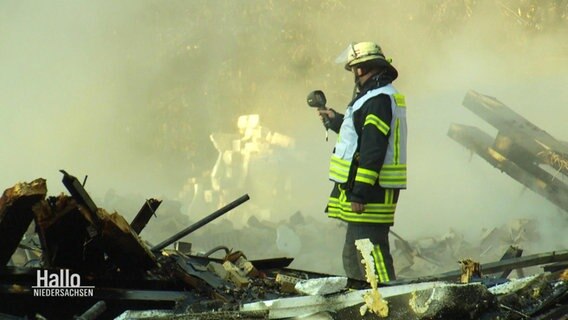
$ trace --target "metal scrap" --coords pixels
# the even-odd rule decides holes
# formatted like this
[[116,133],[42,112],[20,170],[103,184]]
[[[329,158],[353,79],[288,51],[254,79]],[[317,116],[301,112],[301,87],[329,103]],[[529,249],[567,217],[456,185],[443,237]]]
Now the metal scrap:
[[[519,221],[501,229],[496,228],[483,237],[481,249],[474,252],[458,233],[451,232],[438,239],[429,239],[412,242],[397,238],[402,247],[392,253],[409,256],[409,271],[421,263],[434,271],[444,266],[449,268],[456,263],[446,264],[437,254],[445,254],[451,259],[457,254],[488,257],[490,252],[501,250],[506,243],[508,250],[499,262],[479,263],[460,257],[463,269],[439,273],[431,272],[429,277],[408,277],[386,283],[373,282],[373,258],[366,253],[369,283],[353,279],[288,268],[293,258],[249,260],[243,252],[218,245],[204,253],[194,252],[191,243],[181,243],[172,249],[166,248],[248,199],[243,197],[177,233],[157,245],[151,245],[140,238],[139,233],[157,208],[158,200],[148,205],[140,222],[128,224],[118,212],[110,213],[97,206],[77,179],[64,171],[64,180],[72,196],[47,197],[41,191],[21,208],[31,209],[35,227],[25,226],[25,233],[0,233],[0,237],[13,237],[20,242],[12,253],[12,265],[0,270],[0,312],[18,317],[34,316],[49,320],[72,317],[98,319],[247,319],[279,319],[317,314],[332,319],[379,319],[388,304],[388,319],[451,319],[491,314],[539,317],[549,319],[565,309],[568,283],[565,268],[550,275],[545,274],[522,281],[503,279],[514,269],[568,261],[568,251],[555,251],[521,257],[522,250],[510,245],[535,238],[530,221]],[[52,270],[70,269],[81,274],[83,283],[95,287],[95,296],[75,299],[70,303],[58,304],[51,300],[32,296],[37,272],[45,268]],[[10,203],[11,193],[6,190],[0,204]],[[259,222],[262,228],[276,228],[276,224]],[[213,254],[224,251],[224,258],[213,258]],[[363,317],[360,310],[375,310],[378,314],[366,312]],[[12,209],[11,214],[19,214],[15,207],[5,206]],[[459,285],[460,276],[469,283]],[[0,219],[0,226],[10,220]],[[317,284],[309,291],[307,285]],[[378,301],[382,307],[375,308]]]

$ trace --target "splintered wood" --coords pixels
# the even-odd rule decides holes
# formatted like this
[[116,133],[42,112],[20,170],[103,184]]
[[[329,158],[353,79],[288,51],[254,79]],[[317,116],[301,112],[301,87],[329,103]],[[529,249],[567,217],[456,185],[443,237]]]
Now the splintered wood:
[[[36,207],[35,214],[35,219],[37,231],[42,248],[43,262],[44,266],[49,267],[56,267],[75,269],[79,270],[84,269],[84,244],[88,238],[88,234],[86,229],[90,222],[87,219],[80,211],[75,200],[62,194],[57,197],[50,197],[47,201],[43,201]],[[100,255],[90,254],[90,261],[95,269],[103,262],[104,258],[102,252]]]
[[45,179],[40,178],[28,183],[23,182],[17,184],[13,187],[5,190],[0,200],[0,266],[6,265],[17,248],[22,238],[32,221],[34,216],[33,212],[36,205],[45,198],[47,191],[46,183]]
[[123,270],[147,270],[156,266],[156,258],[148,248],[144,245],[139,237],[124,218],[116,212],[111,214],[107,213],[104,209],[99,208],[98,212],[102,219],[103,224],[102,229],[102,240],[105,250],[115,263]]

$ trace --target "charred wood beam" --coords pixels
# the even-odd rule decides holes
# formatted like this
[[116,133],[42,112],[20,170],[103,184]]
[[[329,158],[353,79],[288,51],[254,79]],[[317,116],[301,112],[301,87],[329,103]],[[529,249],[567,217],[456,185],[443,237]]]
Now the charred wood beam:
[[13,187],[5,190],[0,200],[0,266],[5,266],[8,262],[13,254],[34,217],[34,207],[43,200],[44,200],[47,192],[46,181],[40,178],[35,180],[30,183],[18,183]]
[[557,172],[568,176],[568,146],[564,143],[558,140],[523,117],[518,114],[495,98],[480,94],[474,91],[470,91],[464,98],[463,105],[482,118],[500,131],[495,140],[494,148],[506,157],[513,159],[523,168],[523,160],[529,165],[528,170],[533,162],[536,163],[546,164],[555,169]]
[[[545,310],[549,309],[560,302],[562,300],[566,300],[568,297],[568,286],[560,284],[557,288],[555,288],[554,292],[544,299],[545,300],[540,301],[540,304],[531,308],[530,313],[533,316]],[[567,317],[568,318],[568,314],[565,314]]]
[[527,281],[522,279],[518,281],[521,285],[515,288],[507,290],[501,290],[497,287],[489,290],[496,295],[500,307],[505,306],[517,312],[517,314],[522,314],[525,319],[537,319],[536,315],[542,315],[559,305],[565,304],[568,300],[568,283],[565,276],[566,270],[546,274],[540,274],[533,277]]
[[97,215],[98,208],[90,196],[76,177],[69,174],[64,170],[59,170],[64,176],[62,181],[64,185],[68,190],[77,203],[85,207],[93,224],[97,230],[100,229],[101,223],[100,217]]
[[42,259],[45,267],[55,267],[66,268],[84,271],[85,270],[95,270],[101,268],[104,264],[104,253],[101,251],[95,252],[90,250],[86,252],[84,244],[92,237],[88,230],[90,223],[88,219],[84,214],[85,210],[80,210],[76,200],[68,196],[61,195],[56,198],[49,198],[36,208],[35,213],[35,219],[37,232],[42,246]]
[[146,200],[144,204],[139,211],[136,216],[130,224],[131,228],[136,234],[140,234],[149,221],[152,215],[155,215],[156,211],[162,202],[162,201],[151,198]]
[[143,271],[148,270],[156,266],[156,258],[150,250],[133,231],[128,223],[122,216],[117,213],[108,214],[104,209],[99,209],[102,217],[101,236],[100,240],[104,250],[112,260],[121,270],[136,271]]
[[474,91],[469,91],[464,98],[463,105],[470,110],[500,131],[507,132],[515,144],[517,144],[528,150],[531,154],[536,154],[542,151],[553,150],[564,155],[568,155],[568,147],[564,144],[520,115],[515,112],[497,99],[493,97],[487,96]]
[[89,239],[85,244],[85,260],[86,264],[90,264],[88,258],[92,256],[100,256],[101,252],[106,252],[109,256],[112,263],[116,264],[121,270],[136,271],[144,271],[154,267],[156,264],[156,258],[142,242],[123,217],[116,213],[109,214],[104,210],[97,207],[87,192],[77,178],[69,174],[63,170],[59,170],[64,174],[63,183],[77,203],[80,211],[86,217],[90,224],[86,228],[89,234]]
[[448,132],[448,136],[472,151],[476,153],[489,163],[507,174],[519,182],[550,201],[563,210],[568,211],[568,185],[550,174],[536,165],[533,165],[530,171],[525,167],[521,167],[511,159],[507,158],[493,147],[493,139],[486,133],[477,128],[470,126],[456,124],[452,124]]
[[165,248],[176,241],[184,237],[197,230],[205,225],[221,216],[245,202],[251,198],[246,194],[230,203],[209,215],[192,225],[181,231],[157,245],[152,248],[152,251],[155,252],[159,251]]

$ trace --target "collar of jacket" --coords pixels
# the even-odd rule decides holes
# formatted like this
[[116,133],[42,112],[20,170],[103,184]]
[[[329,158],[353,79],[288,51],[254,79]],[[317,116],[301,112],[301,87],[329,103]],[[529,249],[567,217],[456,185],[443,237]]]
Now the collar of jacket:
[[379,88],[389,84],[392,82],[391,80],[386,78],[383,74],[378,74],[374,76],[367,80],[361,89],[356,95],[354,99],[349,103],[349,106],[353,105],[353,103],[367,92],[372,89]]

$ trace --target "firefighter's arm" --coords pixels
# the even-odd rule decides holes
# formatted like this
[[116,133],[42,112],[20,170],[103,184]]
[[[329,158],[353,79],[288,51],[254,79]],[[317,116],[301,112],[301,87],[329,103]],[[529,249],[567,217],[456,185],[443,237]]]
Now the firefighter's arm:
[[340,128],[343,121],[344,115],[338,112],[331,108],[326,108],[324,109],[318,109],[319,114],[323,121],[322,115],[327,115],[330,121],[329,128],[331,130],[335,132],[335,133],[339,133]]
[[351,202],[360,203],[364,204],[368,202],[368,198],[371,188],[378,180],[379,172],[381,168],[386,154],[392,116],[390,97],[382,94],[367,101],[362,108],[362,127],[359,152],[359,164],[355,174]]

